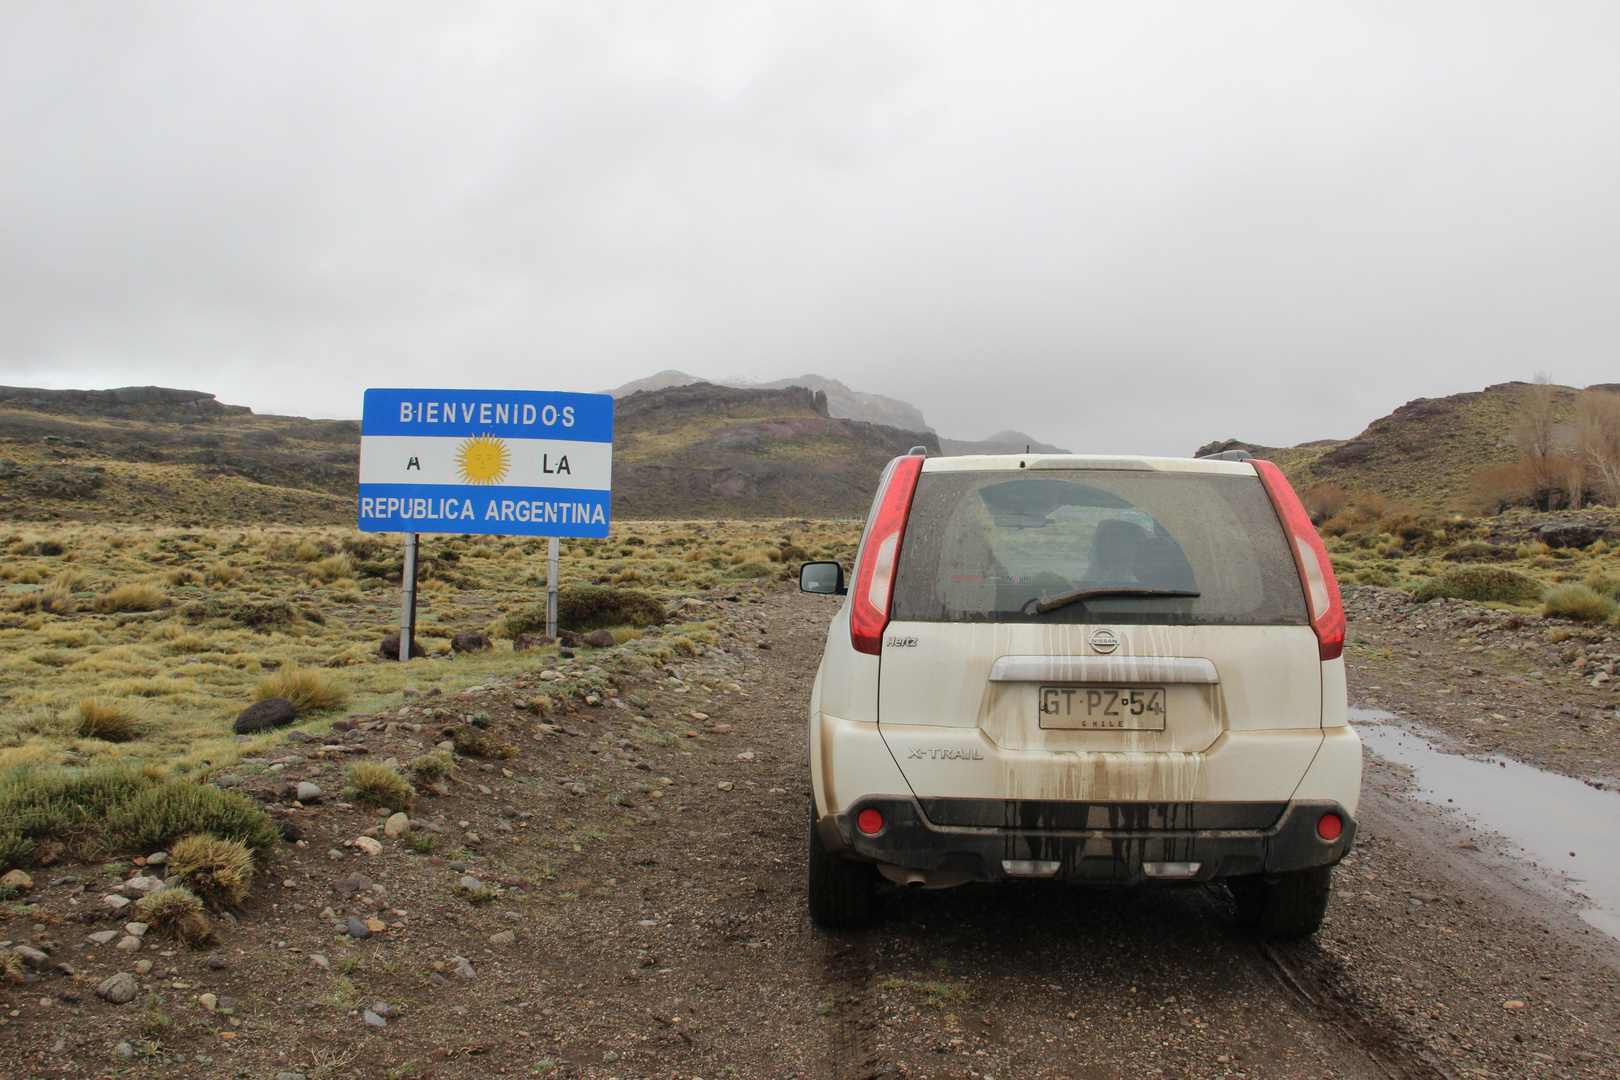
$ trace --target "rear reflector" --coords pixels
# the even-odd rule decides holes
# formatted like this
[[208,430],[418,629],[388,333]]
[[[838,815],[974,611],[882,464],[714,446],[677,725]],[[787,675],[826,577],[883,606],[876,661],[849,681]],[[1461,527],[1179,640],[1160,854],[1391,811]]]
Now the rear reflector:
[[909,509],[924,459],[916,455],[893,460],[881,484],[880,492],[862,548],[851,593],[850,633],[853,647],[859,652],[877,656],[881,651],[882,635],[888,621],[894,574],[900,554]]
[[874,808],[868,808],[861,811],[857,818],[857,826],[863,834],[874,835],[881,831],[884,826],[884,818],[880,811]]
[[1343,829],[1343,821],[1337,814],[1330,812],[1323,815],[1319,820],[1317,827],[1317,832],[1322,839],[1330,842],[1336,840],[1341,836]]
[[1250,463],[1259,476],[1290,541],[1290,545],[1310,609],[1313,627],[1319,640],[1319,656],[1323,662],[1342,656],[1346,623],[1341,598],[1329,556],[1319,535],[1297,495],[1279,468],[1269,461],[1254,460]]

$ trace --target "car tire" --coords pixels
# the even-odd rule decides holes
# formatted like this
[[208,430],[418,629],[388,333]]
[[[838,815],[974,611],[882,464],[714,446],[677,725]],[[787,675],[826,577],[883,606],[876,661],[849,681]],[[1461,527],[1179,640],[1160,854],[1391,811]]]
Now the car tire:
[[811,918],[818,925],[834,929],[857,929],[870,925],[876,916],[877,894],[877,875],[875,866],[842,857],[827,851],[821,838],[813,806],[809,822],[808,861],[808,905]]
[[1285,940],[1305,938],[1315,933],[1322,926],[1331,893],[1332,867],[1319,867],[1273,875],[1251,875],[1227,879],[1226,884],[1233,897],[1240,922],[1258,936],[1268,939]]

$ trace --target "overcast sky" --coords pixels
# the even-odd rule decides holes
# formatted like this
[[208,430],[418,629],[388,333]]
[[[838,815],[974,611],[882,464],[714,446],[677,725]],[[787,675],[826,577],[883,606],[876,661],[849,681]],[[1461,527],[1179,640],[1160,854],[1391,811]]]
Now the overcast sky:
[[1211,437],[1279,444],[1351,435],[1400,403],[1548,372],[1562,384],[1620,381],[1620,3],[1554,3],[834,3],[136,3],[3,0],[0,4],[0,383],[59,387],[182,386],[265,412],[356,418],[366,386],[490,387],[595,391],[667,368],[765,380],[811,371],[915,403],[942,434],[966,439],[1011,427],[1079,451],[1188,453]]

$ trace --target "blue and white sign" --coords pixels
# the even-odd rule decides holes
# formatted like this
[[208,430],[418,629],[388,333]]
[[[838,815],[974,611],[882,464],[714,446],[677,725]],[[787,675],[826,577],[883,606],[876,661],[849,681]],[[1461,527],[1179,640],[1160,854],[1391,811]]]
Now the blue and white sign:
[[519,391],[368,389],[364,395],[359,488],[359,528],[364,531],[496,534],[599,538],[609,535],[614,400],[609,395]]

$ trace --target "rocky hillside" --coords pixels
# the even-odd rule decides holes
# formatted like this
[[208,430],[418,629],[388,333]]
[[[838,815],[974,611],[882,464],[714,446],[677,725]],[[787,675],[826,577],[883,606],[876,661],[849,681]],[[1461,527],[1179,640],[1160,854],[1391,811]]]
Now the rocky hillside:
[[[1320,440],[1286,448],[1268,447],[1236,440],[1206,444],[1198,453],[1239,447],[1277,462],[1299,487],[1330,481],[1350,490],[1372,490],[1416,508],[1447,510],[1468,508],[1470,478],[1482,466],[1515,462],[1518,452],[1511,435],[1528,383],[1510,382],[1444,397],[1415,399],[1372,423],[1362,432],[1349,440]],[[1577,389],[1557,387],[1556,406],[1561,436],[1570,441]]]
[[837,380],[811,374],[765,382],[726,380],[708,380],[673,369],[666,369],[648,377],[630,382],[608,392],[616,398],[624,398],[641,391],[654,391],[703,383],[749,390],[771,390],[801,387],[826,395],[829,415],[835,418],[857,420],[906,430],[932,432],[921,411],[909,403],[882,395],[856,391]]
[[155,387],[136,387],[100,391],[0,388],[0,517],[16,520],[78,519],[158,520],[170,523],[339,523],[353,520],[358,460],[359,423],[252,414],[249,408],[220,404],[210,393]]
[[745,517],[768,516],[815,517],[866,513],[883,464],[919,444],[938,455],[940,445],[935,435],[830,416],[827,394],[795,386],[782,389],[738,389],[701,383],[636,393],[617,402],[613,508],[616,516],[635,518]]

